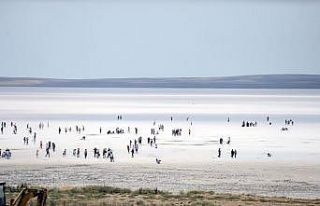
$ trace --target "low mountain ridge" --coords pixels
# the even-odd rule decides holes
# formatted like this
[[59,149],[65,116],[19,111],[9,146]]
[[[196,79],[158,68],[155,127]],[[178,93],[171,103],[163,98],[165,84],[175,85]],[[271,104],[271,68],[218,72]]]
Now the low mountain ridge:
[[44,78],[0,77],[0,87],[66,87],[89,88],[213,88],[252,89],[256,88],[267,89],[320,89],[320,75],[296,74],[283,74],[281,75],[254,75],[240,76],[218,77],[183,77],[161,78],[115,78],[93,79],[60,79]]

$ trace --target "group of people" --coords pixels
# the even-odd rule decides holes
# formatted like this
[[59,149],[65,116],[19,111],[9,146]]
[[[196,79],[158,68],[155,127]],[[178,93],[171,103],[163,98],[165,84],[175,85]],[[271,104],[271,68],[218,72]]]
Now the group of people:
[[[131,157],[134,158],[134,155],[138,153],[139,151],[140,146],[142,146],[142,141],[143,139],[141,135],[138,139],[130,140],[128,145],[127,146],[127,150],[128,154],[131,154]],[[147,139],[147,143],[148,145],[157,149],[158,148],[157,143],[157,139],[155,135],[154,136],[153,138],[149,137]],[[161,128],[158,129],[161,130]],[[158,131],[157,134],[159,134]],[[152,131],[151,132],[152,134]]]
[[[104,148],[102,154],[103,159],[110,159],[110,162],[114,162],[114,157],[112,149],[108,148]],[[95,158],[99,159],[101,155],[100,156],[100,151],[99,149],[95,147],[93,150],[94,152],[94,158]],[[85,158],[87,158],[87,149],[85,149]]]
[[[59,126],[58,129],[59,136],[64,129],[64,133],[71,133],[73,131],[71,126],[62,128],[63,127]],[[76,133],[80,134],[81,133],[85,131],[85,128],[83,124],[82,126],[76,125],[75,128]]]
[[237,156],[237,150],[236,149],[232,149],[231,152],[231,158],[236,158]]
[[[231,155],[231,158],[236,158],[237,156],[237,150],[235,149],[231,149],[231,153],[230,151]],[[218,158],[221,158],[222,151],[220,147],[218,150]]]
[[10,159],[11,157],[11,153],[10,149],[7,149],[2,152],[1,148],[0,151],[0,158]]
[[[102,153],[102,158],[104,159],[108,159],[111,161],[109,162],[114,162],[114,157],[113,150],[109,148],[103,148]],[[81,154],[81,149],[79,148],[77,148],[72,150],[72,156],[79,158],[80,158]],[[101,156],[100,151],[99,149],[95,147],[93,150],[93,157],[97,159],[99,159]],[[84,158],[87,159],[88,155],[88,150],[86,149],[84,149],[83,154]],[[67,149],[64,149],[62,156],[65,157],[67,156]]]
[[172,136],[181,136],[182,134],[182,129],[180,128],[178,129],[172,129]]
[[[46,150],[45,148],[46,152],[45,157],[51,158],[50,157],[50,151],[51,149],[53,153],[54,152],[56,151],[56,144],[54,142],[48,141],[46,144]],[[38,158],[39,152],[39,150],[36,151],[36,155]],[[42,141],[40,141],[40,149],[42,149]]]
[[[181,136],[182,134],[182,129],[180,128],[176,129],[172,129],[172,136]],[[191,134],[191,130],[189,127],[188,132],[189,137]]]
[[294,121],[291,119],[286,120],[288,119],[285,120],[285,125],[289,125],[293,126],[294,125]]
[[[10,127],[12,128],[13,135],[14,133],[16,136],[18,129],[18,128],[16,124],[16,123],[11,121],[10,123]],[[4,129],[7,128],[7,122],[2,121],[1,123],[1,127],[0,130],[1,134],[4,134]]]
[[29,144],[29,137],[24,137],[23,140],[24,144],[27,145]]
[[[222,145],[224,141],[223,138],[220,138],[219,140],[219,144]],[[231,138],[229,137],[228,136],[227,144],[230,144],[231,142]]]
[[[236,149],[232,149],[230,153],[231,153],[231,158],[236,158],[237,156],[237,151]],[[221,148],[219,146],[218,153],[218,158],[221,158],[222,152]],[[223,138],[219,138],[219,144],[222,145],[223,145],[224,141],[224,140]],[[229,136],[228,139],[226,142],[227,146],[228,145],[231,143],[231,139]]]
[[137,141],[137,139],[133,140],[135,141],[130,140],[128,145],[127,146],[127,151],[130,155],[131,153],[131,157],[134,158],[134,154],[137,153],[138,153],[139,149],[139,145],[142,145],[142,137],[140,136]]
[[149,144],[152,148],[154,145],[155,148],[159,147],[157,146],[156,137],[156,136],[155,136],[152,138],[148,137],[147,140],[148,146]]
[[257,126],[257,122],[255,121],[256,122],[243,121],[241,127],[256,127]]
[[[13,156],[12,155],[11,150],[7,148],[3,152],[0,148],[0,158],[9,159]],[[15,123],[11,121],[10,124],[11,129],[12,127],[12,131],[14,135],[17,135],[18,128],[16,124],[17,123]],[[1,125],[0,131],[3,136],[4,132],[4,131],[7,127],[7,122],[3,121],[2,120]]]
[[288,126],[293,126],[294,125],[294,121],[291,119],[285,119],[284,124],[285,122],[285,126],[281,128],[281,131],[288,131],[289,130]]
[[[28,145],[29,143],[29,137],[25,136],[24,135],[23,141],[25,145]],[[35,131],[33,134],[33,142],[36,143],[36,140],[37,134]]]

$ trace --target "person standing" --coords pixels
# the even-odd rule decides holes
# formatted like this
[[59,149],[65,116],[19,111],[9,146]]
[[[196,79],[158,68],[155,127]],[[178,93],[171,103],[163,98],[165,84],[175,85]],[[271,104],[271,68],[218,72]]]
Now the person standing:
[[50,154],[49,147],[46,148],[46,153],[45,157],[49,157],[50,159]]
[[87,149],[85,149],[84,154],[85,160],[87,157]]
[[234,150],[232,148],[231,153],[231,158],[235,157],[234,156]]

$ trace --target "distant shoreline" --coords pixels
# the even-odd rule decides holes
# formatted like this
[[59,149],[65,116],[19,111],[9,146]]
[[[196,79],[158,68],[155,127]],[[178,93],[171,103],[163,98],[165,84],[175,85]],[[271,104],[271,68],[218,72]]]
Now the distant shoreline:
[[93,79],[56,79],[48,78],[0,77],[0,87],[46,87],[53,88],[51,87],[62,88],[168,88],[181,89],[186,88],[193,89],[320,89],[320,75],[298,74],[281,74],[279,75],[255,75],[241,76],[219,77],[183,77],[161,78],[115,78]]

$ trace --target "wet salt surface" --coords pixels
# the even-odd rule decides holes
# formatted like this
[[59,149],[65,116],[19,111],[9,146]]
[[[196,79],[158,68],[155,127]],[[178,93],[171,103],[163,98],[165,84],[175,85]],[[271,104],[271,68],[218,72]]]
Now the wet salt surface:
[[[176,192],[190,190],[212,190],[217,192],[258,194],[262,195],[313,198],[319,197],[320,131],[320,90],[192,90],[120,90],[61,89],[0,88],[0,121],[16,121],[18,128],[18,135],[13,135],[11,129],[7,129],[0,137],[0,149],[11,148],[13,156],[10,160],[0,159],[0,180],[12,184],[27,183],[52,187],[94,185],[108,185],[136,189],[141,187],[156,188]],[[150,147],[145,141],[150,135],[153,120],[164,125],[165,131],[157,135],[158,148]],[[103,159],[93,159],[93,147],[103,148],[108,147],[113,149],[115,157],[115,164]],[[35,155],[40,140],[45,144],[48,140],[57,144],[57,151],[51,154],[51,158],[44,158],[45,150],[40,150],[38,159]],[[127,153],[126,144],[140,136],[143,136],[143,143],[139,148],[139,153],[133,158]],[[81,135],[74,132],[58,135],[58,127],[70,127],[74,129],[75,125],[85,125],[85,130]],[[241,128],[242,120],[258,121],[258,128]],[[34,144],[26,129],[27,122],[37,133],[37,139]],[[127,133],[116,135],[107,135],[106,131],[117,127],[123,128]],[[287,131],[281,131],[285,119],[293,119],[296,123]],[[182,136],[173,137],[170,131],[175,128],[182,128]],[[71,153],[73,148],[81,148],[81,158],[73,157]],[[219,137],[226,139],[231,136],[231,144],[219,145]],[[230,149],[237,149],[238,153],[237,159],[230,159]],[[29,145],[23,145],[23,136],[29,136]],[[83,157],[83,151],[86,147],[89,153],[87,161]],[[43,130],[37,129],[40,121],[46,123]],[[222,148],[222,158],[217,158],[217,149]],[[160,158],[163,162],[157,166],[154,158]],[[118,114],[124,115],[122,121],[115,120]],[[268,114],[273,124],[269,126],[266,121]],[[139,135],[133,134],[134,127],[139,128]],[[67,158],[62,158],[62,152],[67,149]],[[186,121],[187,116],[192,119],[193,125]],[[84,141],[79,139],[84,135],[88,138]],[[170,116],[174,116],[174,122],[169,121]],[[131,133],[126,131],[127,126],[131,128]],[[99,135],[100,125],[104,131]],[[266,157],[268,152],[272,154],[271,158]],[[192,132],[188,135],[189,127]],[[227,123],[227,116],[231,121]]]

